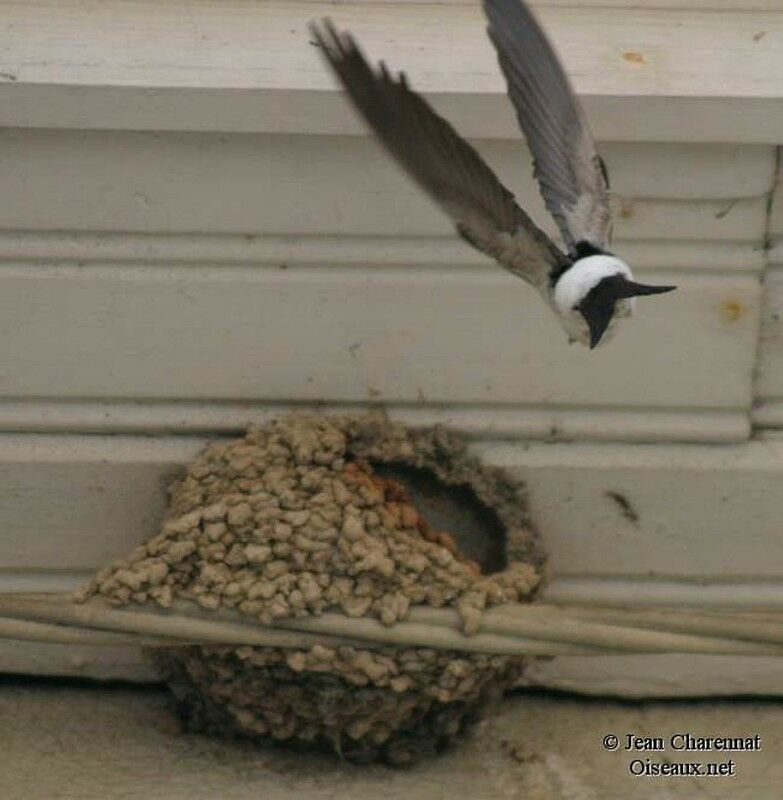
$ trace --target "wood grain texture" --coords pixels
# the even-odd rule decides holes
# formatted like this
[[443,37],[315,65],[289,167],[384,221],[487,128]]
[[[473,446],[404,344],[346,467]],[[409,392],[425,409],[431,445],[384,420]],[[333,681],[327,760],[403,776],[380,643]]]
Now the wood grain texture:
[[[453,122],[471,136],[519,136],[477,4],[391,4],[284,2],[168,2],[114,0],[94,6],[81,0],[21,2],[3,3],[7,29],[0,70],[7,77],[0,87],[0,124],[21,126],[213,129],[218,118],[224,130],[355,132],[361,129],[336,92],[307,37],[307,21],[329,14],[356,32],[372,56],[409,71],[415,85],[457,112]],[[585,102],[599,138],[732,141],[744,130],[753,140],[777,143],[783,117],[777,73],[781,58],[783,19],[780,9],[705,12],[676,1],[681,9],[569,7],[542,7],[540,14]],[[752,0],[751,8],[768,5],[770,0]]]

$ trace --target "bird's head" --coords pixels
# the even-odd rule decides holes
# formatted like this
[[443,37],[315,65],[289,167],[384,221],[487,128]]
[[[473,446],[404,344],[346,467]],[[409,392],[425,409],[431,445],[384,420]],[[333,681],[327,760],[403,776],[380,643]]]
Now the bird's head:
[[612,255],[598,254],[579,259],[559,277],[554,288],[554,303],[571,340],[579,341],[592,349],[609,338],[617,318],[628,317],[633,313],[636,296],[656,294],[672,291],[676,286],[651,286],[633,282],[631,270],[626,263]]

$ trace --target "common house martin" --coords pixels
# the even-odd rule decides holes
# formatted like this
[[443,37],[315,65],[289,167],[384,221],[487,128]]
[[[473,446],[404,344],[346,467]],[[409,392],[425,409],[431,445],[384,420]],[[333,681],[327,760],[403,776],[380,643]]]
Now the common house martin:
[[551,44],[523,0],[483,0],[489,32],[520,125],[533,156],[535,173],[546,207],[558,225],[566,250],[560,249],[531,219],[474,148],[410,86],[404,73],[393,75],[382,61],[374,70],[350,33],[338,31],[330,20],[310,24],[313,37],[352,102],[393,157],[453,221],[460,236],[477,250],[495,259],[500,265],[533,285],[556,313],[570,339],[594,348],[606,339],[616,320],[633,314],[635,297],[669,292],[677,287],[644,285],[634,281],[629,265],[607,250],[611,233],[608,172],[597,151],[583,111]]

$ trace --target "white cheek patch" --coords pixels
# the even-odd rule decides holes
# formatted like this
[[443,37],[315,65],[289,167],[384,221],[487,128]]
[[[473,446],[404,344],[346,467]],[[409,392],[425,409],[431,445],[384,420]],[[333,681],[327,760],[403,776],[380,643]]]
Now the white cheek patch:
[[[628,279],[632,279],[632,273],[627,264],[614,256],[602,255],[594,255],[579,260],[559,278],[555,286],[554,293],[554,302],[560,314],[564,316],[571,312],[600,281],[613,275],[622,274]],[[631,303],[630,309],[634,308]]]

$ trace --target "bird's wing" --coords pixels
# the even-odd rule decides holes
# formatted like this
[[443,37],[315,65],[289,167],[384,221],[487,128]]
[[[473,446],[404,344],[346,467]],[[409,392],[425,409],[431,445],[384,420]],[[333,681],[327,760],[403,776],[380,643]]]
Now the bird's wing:
[[311,29],[317,43],[354,104],[391,154],[454,221],[458,231],[470,244],[499,261],[505,267],[542,289],[548,284],[552,275],[561,271],[571,263],[566,257],[517,205],[512,194],[501,183],[475,150],[407,84],[404,74],[393,76],[382,63],[376,71],[370,66],[350,34],[337,31],[327,19],[322,25],[312,24]]
[[507,82],[509,95],[534,158],[535,172],[547,208],[557,223],[569,251],[574,252],[578,242],[585,241],[604,250],[610,241],[611,225],[606,168],[596,150],[584,113],[552,46],[523,0],[483,0],[488,22],[488,33],[497,51],[499,63]]

